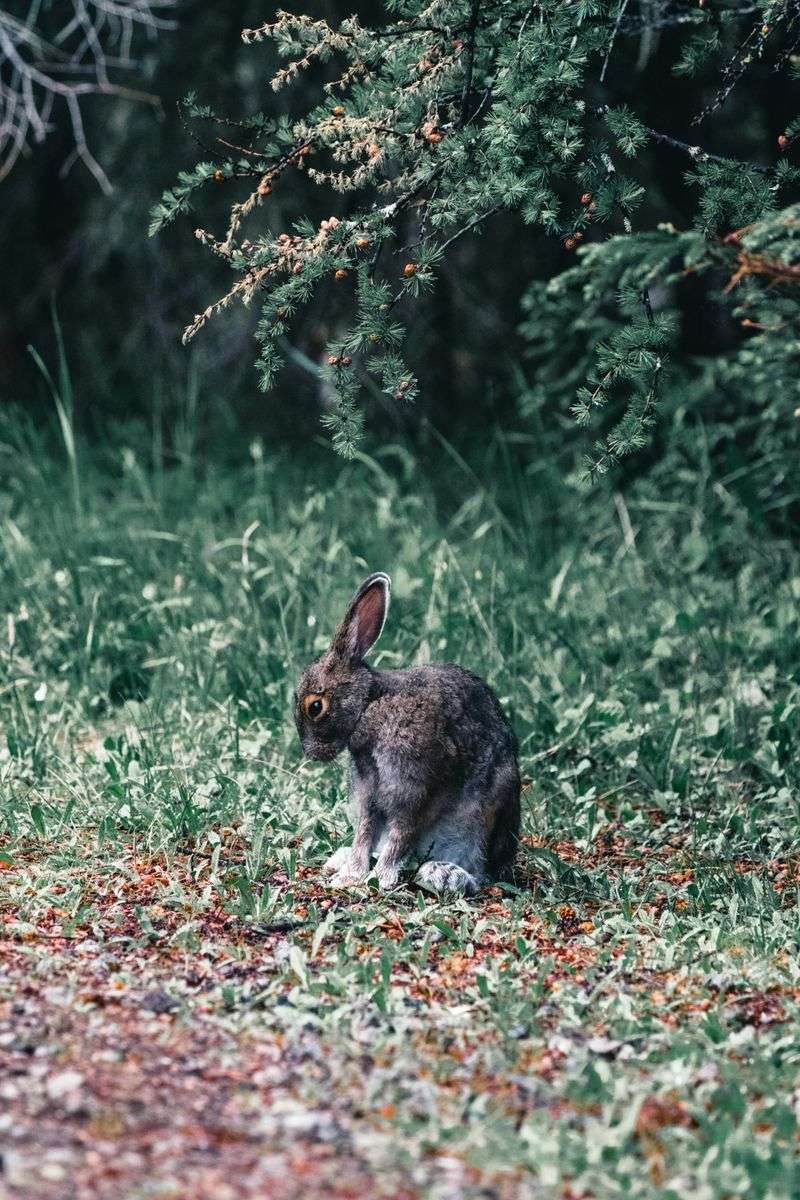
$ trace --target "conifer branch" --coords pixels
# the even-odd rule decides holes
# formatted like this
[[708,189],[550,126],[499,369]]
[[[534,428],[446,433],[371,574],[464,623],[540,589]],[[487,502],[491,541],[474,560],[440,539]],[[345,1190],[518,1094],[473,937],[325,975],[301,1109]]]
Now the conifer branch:
[[[283,361],[292,320],[322,285],[345,299],[353,320],[327,345],[320,370],[333,401],[325,415],[336,446],[351,454],[361,427],[359,392],[373,385],[395,403],[412,401],[418,387],[402,356],[405,328],[398,314],[399,301],[419,302],[434,285],[439,265],[459,241],[501,210],[517,213],[528,229],[556,237],[579,264],[563,273],[593,282],[588,268],[611,281],[603,299],[625,293],[626,324],[595,339],[578,378],[575,416],[582,425],[614,419],[595,456],[602,469],[643,445],[649,436],[673,328],[653,284],[675,272],[679,245],[696,271],[733,256],[719,242],[725,230],[765,219],[784,190],[800,184],[800,173],[786,153],[800,131],[800,120],[790,123],[778,139],[783,157],[772,167],[727,157],[651,127],[628,104],[596,104],[595,56],[602,55],[601,81],[612,99],[611,55],[630,57],[626,36],[641,29],[674,26],[684,72],[742,43],[743,27],[762,6],[727,8],[717,15],[668,4],[634,19],[627,0],[603,0],[592,6],[516,0],[407,0],[400,19],[369,29],[353,16],[338,24],[279,10],[274,21],[244,35],[247,41],[273,40],[282,58],[272,87],[286,87],[317,62],[337,61],[317,103],[295,120],[263,113],[241,124],[252,136],[221,131],[201,145],[208,158],[182,174],[153,212],[154,232],[187,211],[204,186],[253,179],[249,195],[233,197],[225,236],[199,229],[197,239],[236,273],[235,283],[186,328],[187,339],[233,302],[259,303],[257,368],[262,388],[269,389]],[[635,211],[649,193],[629,164],[661,155],[665,147],[687,156],[693,168],[685,177],[697,200],[695,227],[681,236],[669,227],[644,228]],[[255,221],[275,190],[287,186],[297,170],[336,199],[348,194],[347,210],[318,224],[300,221],[292,234]],[[796,264],[771,246],[746,242],[739,247],[737,294],[794,276]],[[777,65],[796,32],[788,18],[774,38]],[[200,122],[219,118],[193,99],[185,111]],[[609,224],[620,220],[625,236],[608,236]]]

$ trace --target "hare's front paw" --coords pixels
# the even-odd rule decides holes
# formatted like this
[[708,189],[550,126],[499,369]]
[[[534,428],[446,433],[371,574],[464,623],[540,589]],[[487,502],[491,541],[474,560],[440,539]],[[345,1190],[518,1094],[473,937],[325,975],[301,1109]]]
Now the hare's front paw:
[[335,887],[345,887],[362,882],[369,875],[369,863],[363,863],[357,859],[352,846],[345,846],[336,851],[325,863],[323,870],[331,874],[330,884]]
[[428,861],[421,866],[416,876],[415,882],[422,886],[437,892],[454,892],[469,895],[473,895],[478,891],[479,885],[474,876],[464,869],[456,864],[444,861]]
[[326,873],[335,874],[339,874],[349,866],[352,854],[352,846],[342,846],[330,856],[323,866],[322,870]]
[[338,888],[346,888],[362,882],[366,876],[362,873],[358,873],[348,866],[331,876],[330,882],[331,886]]

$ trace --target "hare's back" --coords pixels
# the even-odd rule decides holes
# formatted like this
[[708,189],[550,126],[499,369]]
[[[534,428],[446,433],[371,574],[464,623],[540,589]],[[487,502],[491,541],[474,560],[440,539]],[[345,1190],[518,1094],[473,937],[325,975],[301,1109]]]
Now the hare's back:
[[374,699],[367,707],[359,725],[357,741],[366,749],[429,758],[432,766],[443,759],[465,761],[505,753],[515,754],[516,745],[513,733],[495,695],[483,680],[455,663],[438,663],[429,665],[376,673]]

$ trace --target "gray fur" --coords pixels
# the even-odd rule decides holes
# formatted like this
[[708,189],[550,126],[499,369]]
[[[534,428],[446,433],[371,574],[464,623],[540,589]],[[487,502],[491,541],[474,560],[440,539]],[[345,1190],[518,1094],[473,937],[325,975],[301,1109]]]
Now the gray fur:
[[[404,870],[420,863],[417,881],[438,891],[474,892],[491,879],[508,878],[513,868],[520,823],[520,783],[515,735],[491,689],[478,677],[451,662],[380,672],[369,667],[362,659],[383,628],[389,597],[389,577],[380,573],[367,578],[354,597],[328,651],[302,674],[296,695],[295,718],[303,749],[308,756],[328,761],[346,747],[351,754],[350,793],[355,812],[355,834],[352,846],[339,849],[325,864],[336,886],[364,880],[374,868],[382,888],[396,888]],[[306,709],[316,696],[326,710],[314,720]]]

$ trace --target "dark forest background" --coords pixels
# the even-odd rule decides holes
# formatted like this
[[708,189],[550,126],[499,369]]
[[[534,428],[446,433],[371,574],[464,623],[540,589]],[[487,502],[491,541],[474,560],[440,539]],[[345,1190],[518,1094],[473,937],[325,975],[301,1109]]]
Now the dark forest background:
[[[346,320],[348,299],[333,283],[321,290],[295,326],[289,364],[271,395],[260,395],[253,366],[255,312],[231,310],[185,349],[179,335],[191,316],[230,286],[227,268],[197,246],[193,227],[223,227],[231,193],[205,189],[201,219],[181,218],[157,238],[147,237],[148,212],[182,167],[189,167],[199,152],[179,115],[178,102],[191,88],[220,112],[301,111],[318,92],[321,75],[311,73],[286,92],[272,94],[267,84],[276,60],[271,45],[243,46],[240,30],[270,17],[263,4],[238,1],[215,5],[189,0],[175,9],[176,28],[140,45],[141,85],[160,100],[157,106],[98,95],[84,103],[87,139],[114,186],[107,196],[79,163],[64,178],[60,170],[72,147],[66,121],[17,165],[2,186],[3,282],[0,312],[0,403],[22,405],[31,415],[52,419],[50,394],[26,347],[33,345],[52,364],[55,354],[54,303],[73,379],[76,427],[90,439],[127,426],[126,439],[151,436],[155,421],[167,452],[190,416],[199,453],[209,443],[238,453],[243,438],[261,435],[267,445],[300,447],[319,436],[319,415],[326,398],[313,369],[327,341]],[[416,440],[432,437],[426,418],[456,446],[483,437],[488,421],[536,438],[525,454],[573,454],[586,438],[568,416],[574,390],[566,388],[562,408],[539,414],[535,431],[523,400],[532,382],[519,303],[532,280],[548,278],[575,260],[558,241],[521,225],[511,213],[501,213],[490,220],[479,238],[463,238],[447,257],[433,298],[407,311],[410,359],[420,378],[420,397],[413,409],[402,411],[379,396],[367,397],[368,427],[381,439],[394,438],[400,425]],[[680,28],[650,32],[646,54],[640,37],[620,38],[610,79],[615,103],[628,103],[644,123],[681,138],[692,137],[691,120],[718,84],[718,63],[693,79],[675,77],[672,70]],[[702,127],[703,145],[719,153],[757,162],[773,159],[777,138],[793,115],[791,86],[767,64],[755,63],[746,81]],[[681,327],[677,356],[725,354],[747,337],[705,280],[685,283],[680,293]],[[665,219],[682,228],[692,224],[694,195],[685,185],[686,157],[671,147],[650,145],[632,168],[648,178],[648,201],[637,216],[637,228]],[[317,220],[330,214],[331,194],[303,180],[269,201],[259,218],[286,229],[301,213]],[[626,478],[647,468],[660,453],[658,433],[653,448],[624,465]],[[354,7],[347,2],[312,5],[311,13],[335,22]],[[362,3],[357,9],[365,21],[382,19],[380,5]],[[339,216],[358,197],[337,197]]]

